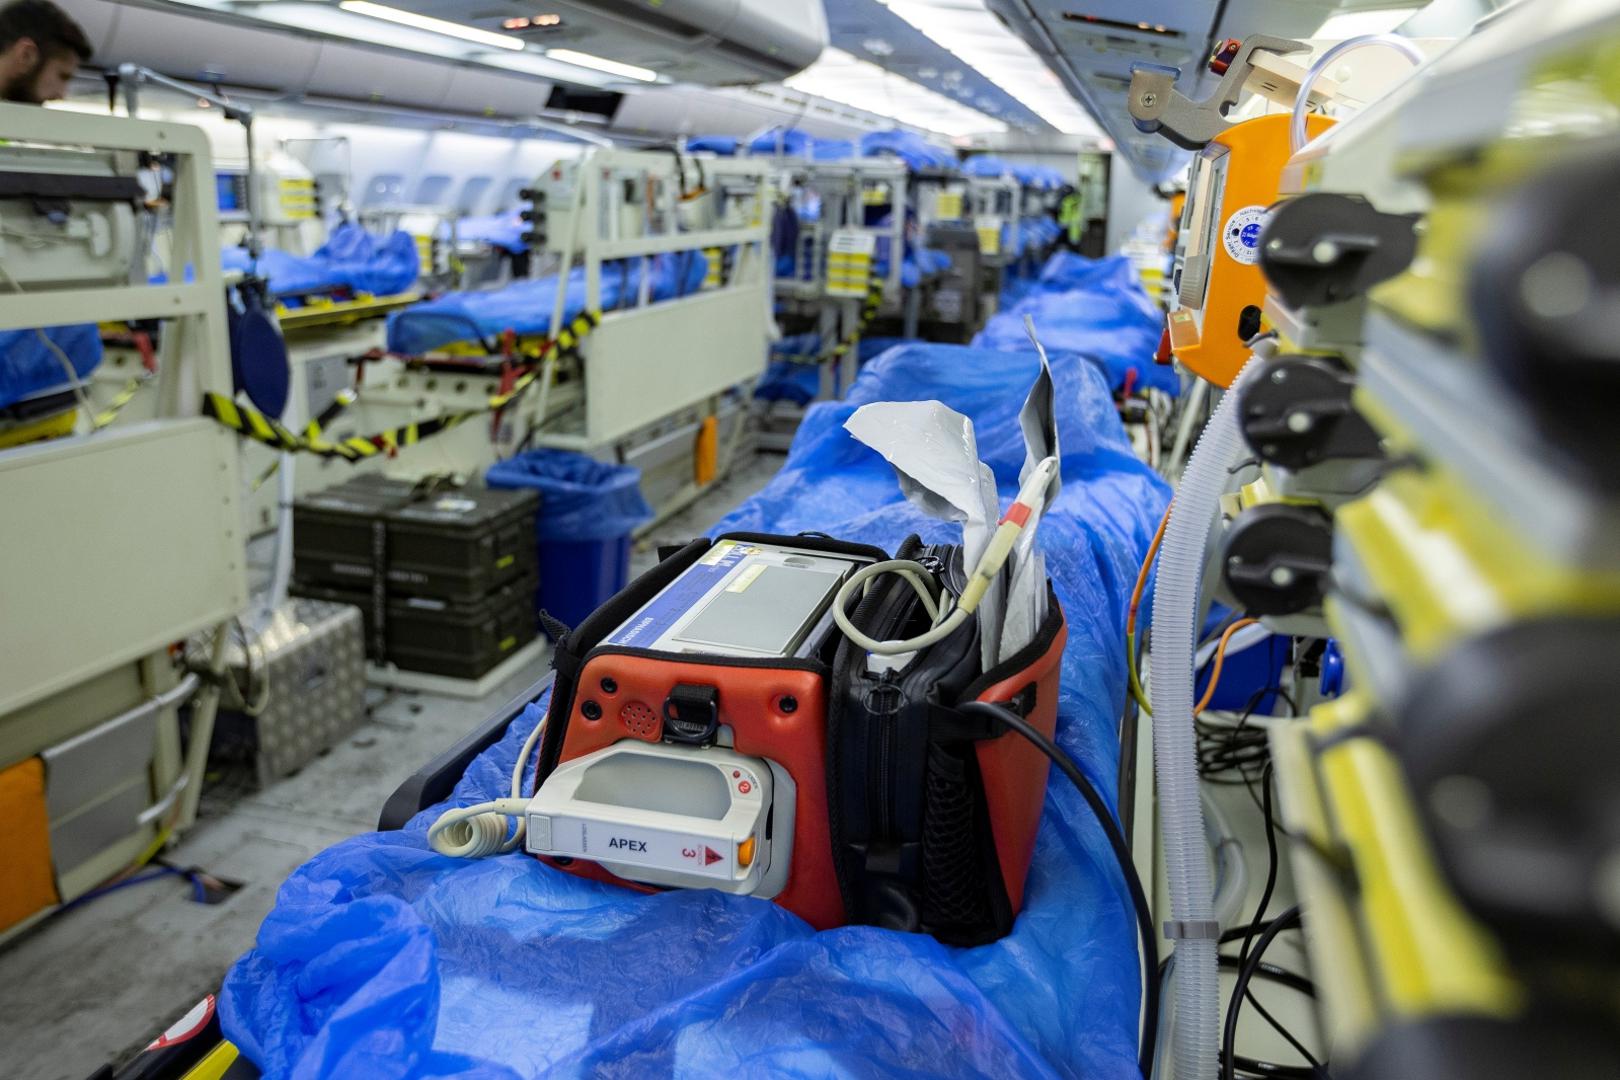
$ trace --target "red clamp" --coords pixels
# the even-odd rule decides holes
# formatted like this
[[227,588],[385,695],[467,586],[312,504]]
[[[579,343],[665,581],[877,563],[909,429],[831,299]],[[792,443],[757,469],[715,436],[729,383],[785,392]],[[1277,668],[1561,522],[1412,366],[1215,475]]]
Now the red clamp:
[[1242,44],[1242,40],[1237,38],[1228,38],[1214,53],[1209,62],[1209,69],[1216,74],[1224,76],[1235,58]]

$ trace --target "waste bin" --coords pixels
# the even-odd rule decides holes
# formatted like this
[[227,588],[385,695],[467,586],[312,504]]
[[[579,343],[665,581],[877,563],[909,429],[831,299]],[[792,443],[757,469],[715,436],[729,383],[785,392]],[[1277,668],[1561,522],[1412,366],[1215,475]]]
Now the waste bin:
[[631,533],[654,516],[640,489],[640,471],[633,467],[603,463],[577,453],[557,450],[535,450],[496,464],[487,469],[486,482],[490,487],[539,490],[541,498],[536,523],[539,570],[538,607],[568,626],[575,626],[628,583]]

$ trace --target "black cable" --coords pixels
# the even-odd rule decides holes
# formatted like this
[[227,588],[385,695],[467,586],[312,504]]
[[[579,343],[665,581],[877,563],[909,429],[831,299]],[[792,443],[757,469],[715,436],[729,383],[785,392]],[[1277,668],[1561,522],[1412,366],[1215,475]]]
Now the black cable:
[[[1234,1067],[1237,1072],[1256,1077],[1277,1077],[1292,1080],[1320,1080],[1325,1074],[1324,1070],[1307,1066],[1278,1064],[1238,1054],[1233,1054]],[[1261,962],[1254,975],[1287,987],[1315,999],[1316,986],[1306,977],[1268,963]],[[1218,964],[1228,970],[1242,967],[1237,957],[1218,955]],[[1174,955],[1165,958],[1160,969],[1161,988],[1174,962]],[[1223,942],[1234,940],[1241,936],[1243,928],[1222,933]]]
[[1044,754],[1073,784],[1087,803],[1106,835],[1126,882],[1135,912],[1142,948],[1144,1010],[1139,1055],[1139,1067],[1144,1078],[1151,1077],[1159,1011],[1159,998],[1157,934],[1153,924],[1151,910],[1127,843],[1112,813],[1098,792],[1069,755],[1021,716],[1002,705],[983,702],[969,702],[958,707],[963,711],[989,716],[1022,736]]
[[1248,992],[1248,987],[1256,973],[1266,950],[1281,932],[1299,926],[1301,921],[1301,909],[1296,905],[1271,922],[1255,944],[1254,950],[1243,963],[1226,1015],[1221,1057],[1221,1080],[1235,1080],[1235,1046],[1237,1025],[1243,1001]]
[[[1279,870],[1279,856],[1272,799],[1272,767],[1268,762],[1261,778],[1263,806],[1267,836],[1268,858],[1268,874],[1254,921],[1255,925],[1263,922],[1276,886]],[[1247,1000],[1281,1037],[1314,1068],[1321,1069],[1321,1064],[1299,1040],[1285,1027],[1250,993],[1245,991]],[[1239,958],[1240,964],[1248,961],[1253,931],[1253,923],[1249,931],[1244,936]]]

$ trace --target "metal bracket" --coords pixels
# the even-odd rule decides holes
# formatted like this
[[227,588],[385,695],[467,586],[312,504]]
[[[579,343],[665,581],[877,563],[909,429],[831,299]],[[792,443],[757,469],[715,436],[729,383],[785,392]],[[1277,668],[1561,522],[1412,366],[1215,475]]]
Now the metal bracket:
[[1128,102],[1129,112],[1136,127],[1143,132],[1157,132],[1184,149],[1198,150],[1233,125],[1225,118],[1228,111],[1237,104],[1245,83],[1254,71],[1252,59],[1255,52],[1262,51],[1284,55],[1309,50],[1305,42],[1262,35],[1251,35],[1243,41],[1212,95],[1201,101],[1193,101],[1173,89],[1181,70],[1156,66],[1133,67]]
[[1215,920],[1169,920],[1164,923],[1164,937],[1169,940],[1218,940],[1221,933],[1219,922]]

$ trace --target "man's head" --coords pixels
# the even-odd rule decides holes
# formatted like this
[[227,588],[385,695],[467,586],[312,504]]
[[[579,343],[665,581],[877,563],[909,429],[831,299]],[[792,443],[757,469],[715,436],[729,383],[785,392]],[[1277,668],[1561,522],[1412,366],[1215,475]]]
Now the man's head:
[[40,104],[63,97],[68,83],[81,63],[90,59],[93,50],[83,29],[50,0],[13,0],[0,8],[0,100],[19,103]]

